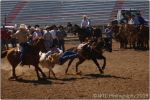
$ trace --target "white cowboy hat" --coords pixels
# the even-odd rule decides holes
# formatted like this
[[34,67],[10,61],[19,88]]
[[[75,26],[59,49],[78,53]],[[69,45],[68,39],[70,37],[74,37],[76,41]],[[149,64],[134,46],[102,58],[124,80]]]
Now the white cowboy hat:
[[83,18],[87,18],[87,16],[85,15],[83,15]]
[[20,24],[19,30],[20,29],[25,29],[26,31],[27,27],[25,24]]

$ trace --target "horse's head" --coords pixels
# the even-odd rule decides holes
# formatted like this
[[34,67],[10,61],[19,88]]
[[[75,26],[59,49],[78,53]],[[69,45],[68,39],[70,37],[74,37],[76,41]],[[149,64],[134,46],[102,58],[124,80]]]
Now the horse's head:
[[34,41],[34,45],[36,45],[38,50],[42,52],[46,52],[47,51],[44,44],[44,39],[43,38],[39,38]]

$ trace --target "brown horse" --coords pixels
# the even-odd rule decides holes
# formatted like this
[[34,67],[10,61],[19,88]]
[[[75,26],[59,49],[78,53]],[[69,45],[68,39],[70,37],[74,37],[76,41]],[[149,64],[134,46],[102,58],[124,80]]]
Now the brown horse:
[[[27,53],[27,55],[26,53],[24,60],[25,58],[25,65],[32,65],[36,68],[35,69],[38,79],[41,79],[39,73],[40,71],[42,75],[45,79],[46,76],[41,69],[38,64],[39,64],[39,54],[40,50],[42,52],[46,52],[46,50],[44,44],[44,39],[40,38],[36,40],[32,43],[34,44],[28,47],[28,49],[29,49]],[[13,49],[6,51],[8,52],[3,54],[5,54],[5,56],[3,55],[4,58],[7,54],[7,58],[12,67],[12,77],[9,78],[12,79],[17,79],[16,73],[15,70],[18,64],[21,62],[20,55],[21,54],[20,51],[16,51],[16,50],[14,47]]]
[[[78,71],[78,66],[84,62],[86,60],[90,60],[90,59],[95,63],[98,68],[101,74],[102,72],[103,74],[103,70],[105,69],[106,62],[106,58],[103,56],[103,52],[102,50],[104,46],[104,41],[103,43],[102,39],[99,38],[96,42],[92,42],[91,44],[83,46],[81,49],[77,49],[77,47],[70,49],[70,50],[75,52],[79,55],[78,56],[77,58],[80,60],[76,63],[76,73],[79,74],[81,73],[79,72]],[[68,66],[65,72],[67,74],[69,68],[71,64],[75,58],[74,58],[70,59],[70,60],[68,64]],[[103,65],[101,68],[100,66],[98,62],[97,63],[97,59],[103,59],[104,61]],[[88,47],[89,46],[91,47]]]
[[140,48],[149,49],[149,27],[144,25],[141,25],[139,29],[139,30],[138,34],[139,32],[138,37],[138,47]]

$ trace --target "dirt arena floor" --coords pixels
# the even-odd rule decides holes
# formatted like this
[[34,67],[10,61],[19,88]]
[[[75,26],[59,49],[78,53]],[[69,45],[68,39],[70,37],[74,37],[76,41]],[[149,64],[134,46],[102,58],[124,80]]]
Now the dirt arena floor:
[[[118,98],[122,99],[123,98],[129,99],[130,98],[149,98],[149,51],[137,51],[130,49],[126,49],[126,50],[118,48],[118,43],[114,42],[113,43],[113,53],[107,52],[105,50],[104,54],[107,60],[106,68],[103,75],[99,73],[98,69],[97,68],[93,62],[89,60],[85,61],[84,63],[80,65],[79,70],[82,71],[82,75],[76,75],[75,72],[75,64],[77,61],[76,59],[69,69],[68,75],[64,74],[65,70],[67,67],[67,63],[66,63],[62,66],[57,65],[54,69],[55,74],[58,78],[57,80],[53,79],[49,79],[46,81],[37,81],[36,73],[35,72],[33,67],[23,66],[24,67],[18,66],[16,70],[18,75],[20,79],[16,81],[12,80],[8,80],[8,79],[11,75],[11,68],[9,64],[5,58],[1,60],[1,98],[4,99],[75,99],[73,98],[80,99],[87,99],[112,98],[116,99]],[[73,43],[67,43],[65,48],[69,48],[74,46],[77,44],[72,42]],[[44,67],[43,70],[46,74],[48,77],[48,70]],[[102,64],[102,61],[98,60],[100,61],[98,62]]]

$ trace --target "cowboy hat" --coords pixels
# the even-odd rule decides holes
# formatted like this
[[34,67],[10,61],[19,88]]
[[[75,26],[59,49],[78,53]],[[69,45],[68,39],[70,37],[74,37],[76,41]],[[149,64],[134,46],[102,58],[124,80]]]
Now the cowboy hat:
[[27,27],[25,24],[20,24],[19,30],[20,29],[25,29],[26,31]]
[[83,15],[83,18],[87,18],[87,16],[85,15]]

